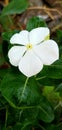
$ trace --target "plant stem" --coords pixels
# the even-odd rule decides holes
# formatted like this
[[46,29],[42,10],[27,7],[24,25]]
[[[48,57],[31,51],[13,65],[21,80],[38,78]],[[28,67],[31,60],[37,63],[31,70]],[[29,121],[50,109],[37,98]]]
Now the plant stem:
[[39,125],[39,126],[42,130],[46,130],[45,129],[43,126]]
[[6,108],[6,113],[5,124],[5,129],[7,125],[7,124],[8,112],[8,108]]
[[27,85],[29,77],[28,79],[28,76],[25,82],[24,87],[22,94],[23,94]]
[[24,85],[23,90],[21,95],[21,99],[20,102],[21,103],[23,95],[25,91],[28,81],[29,78],[27,76],[27,78]]
[[8,20],[11,25],[13,25],[13,21],[11,17],[8,15],[7,18],[8,16]]
[[25,80],[24,89],[26,86],[29,78],[27,76],[26,82]]
[[54,108],[55,111],[60,105],[60,103],[58,103]]
[[17,107],[15,106],[14,108],[19,110],[22,109],[20,110],[29,109],[33,109],[37,107],[35,106],[27,106]]
[[46,78],[46,76],[44,76],[42,77],[36,78],[37,81],[40,80],[44,78]]

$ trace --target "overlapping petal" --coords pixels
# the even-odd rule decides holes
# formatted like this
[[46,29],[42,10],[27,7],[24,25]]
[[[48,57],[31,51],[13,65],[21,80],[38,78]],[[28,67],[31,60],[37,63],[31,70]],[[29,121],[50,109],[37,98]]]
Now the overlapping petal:
[[8,55],[9,59],[11,64],[15,66],[19,66],[18,65],[23,55],[26,50],[26,47],[22,46],[14,46],[9,50]]
[[39,45],[35,46],[34,51],[36,54],[42,61],[44,65],[49,65],[53,63],[55,61],[59,59],[59,50],[58,46],[55,41],[51,40],[46,40],[48,41],[45,41]]
[[39,58],[34,54],[32,50],[27,51],[26,53],[22,58],[19,63],[19,69],[22,73],[28,77],[30,77],[37,74],[38,73],[42,70],[43,66],[43,64]]
[[46,27],[39,27],[34,29],[30,32],[29,36],[30,40],[30,43],[35,44],[37,44],[43,41],[49,34],[50,33],[48,28]]
[[22,31],[19,33],[14,34],[11,38],[10,41],[11,44],[16,44],[27,45],[25,44],[29,43],[29,37],[28,39],[29,33],[29,32],[25,30],[23,31]]

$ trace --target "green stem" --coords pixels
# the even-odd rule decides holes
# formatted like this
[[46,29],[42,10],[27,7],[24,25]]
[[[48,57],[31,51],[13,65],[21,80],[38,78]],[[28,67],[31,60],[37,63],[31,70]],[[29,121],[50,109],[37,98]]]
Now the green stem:
[[[28,82],[29,77],[28,79],[28,76],[25,82],[24,87],[22,94],[23,95],[24,92]],[[21,97],[22,97],[23,96],[21,96]]]
[[60,105],[60,103],[58,103],[54,108],[55,111]]
[[56,126],[58,127],[62,125],[62,122],[61,122]]
[[6,108],[6,113],[5,124],[5,129],[7,125],[7,124],[8,112],[8,108]]
[[7,16],[9,21],[10,25],[13,25],[13,21],[9,15]]
[[46,130],[45,129],[43,126],[39,125],[39,126],[42,130]]
[[43,76],[43,77],[36,78],[37,81],[42,79],[46,77],[47,76]]
[[33,109],[37,107],[35,106],[23,106],[25,107],[21,106],[23,107],[14,107],[14,108],[19,110],[22,109],[20,110],[29,109]]
[[26,82],[25,80],[24,89],[26,86],[29,78],[27,76]]
[[21,103],[23,95],[25,91],[28,81],[29,78],[27,76],[27,78],[24,85],[23,90],[21,95],[21,99],[20,102]]
[[55,110],[59,107],[62,107],[62,101],[58,101],[60,102],[54,107],[54,111]]

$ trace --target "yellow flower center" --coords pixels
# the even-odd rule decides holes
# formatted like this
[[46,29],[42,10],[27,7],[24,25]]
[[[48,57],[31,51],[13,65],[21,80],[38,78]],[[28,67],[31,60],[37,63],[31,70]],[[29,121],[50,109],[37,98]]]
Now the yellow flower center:
[[31,45],[30,43],[26,45],[27,50],[28,49],[32,49],[33,48],[32,43]]
[[47,35],[44,40],[45,42],[45,40],[49,40],[50,39],[50,35]]
[[[26,46],[26,47],[28,50],[33,48],[33,45],[30,43],[29,42]],[[50,39],[50,35],[47,35],[44,40],[45,41]]]

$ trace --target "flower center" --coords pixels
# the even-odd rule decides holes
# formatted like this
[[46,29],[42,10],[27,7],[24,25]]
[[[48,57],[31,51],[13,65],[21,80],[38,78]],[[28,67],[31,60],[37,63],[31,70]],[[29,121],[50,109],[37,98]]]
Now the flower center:
[[50,35],[47,35],[44,40],[45,42],[45,40],[49,40],[50,39]]
[[27,50],[28,49],[32,49],[33,48],[32,43],[31,45],[30,43],[26,45]]

